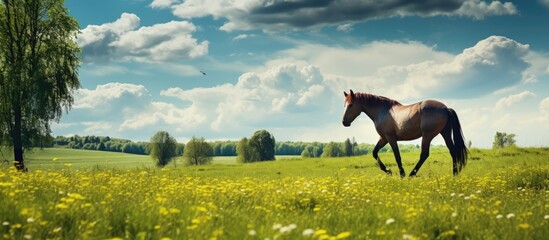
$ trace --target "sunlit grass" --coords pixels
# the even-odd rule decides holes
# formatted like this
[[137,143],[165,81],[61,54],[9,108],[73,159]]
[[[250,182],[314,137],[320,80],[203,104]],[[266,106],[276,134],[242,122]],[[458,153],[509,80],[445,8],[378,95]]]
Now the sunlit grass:
[[[37,154],[33,160],[28,173],[18,173],[6,168],[0,170],[0,232],[4,238],[19,239],[31,238],[36,239],[105,239],[112,238],[135,239],[282,239],[462,239],[542,239],[549,234],[548,165],[549,150],[545,149],[514,149],[501,151],[471,150],[475,160],[471,160],[461,176],[451,177],[451,161],[445,151],[434,152],[421,170],[418,178],[408,179],[384,175],[375,165],[371,156],[325,159],[283,159],[272,162],[249,164],[215,164],[206,166],[154,168],[151,159],[143,159],[143,166],[130,164],[135,160],[128,161],[126,166],[102,164],[100,158],[93,164],[83,166],[85,154],[69,161],[70,151],[58,156]],[[419,153],[403,154],[406,170],[410,171]],[[391,168],[395,168],[392,155],[386,153],[381,157]],[[113,160],[126,161],[122,158]]]

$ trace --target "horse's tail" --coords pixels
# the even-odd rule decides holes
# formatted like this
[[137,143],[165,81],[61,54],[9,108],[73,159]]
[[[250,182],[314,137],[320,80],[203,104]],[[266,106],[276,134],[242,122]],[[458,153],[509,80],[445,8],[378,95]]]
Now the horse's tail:
[[452,131],[454,144],[453,149],[454,154],[457,161],[456,163],[457,165],[458,173],[464,168],[467,162],[468,152],[464,139],[462,130],[461,125],[456,112],[453,109],[449,108],[449,123],[451,127]]

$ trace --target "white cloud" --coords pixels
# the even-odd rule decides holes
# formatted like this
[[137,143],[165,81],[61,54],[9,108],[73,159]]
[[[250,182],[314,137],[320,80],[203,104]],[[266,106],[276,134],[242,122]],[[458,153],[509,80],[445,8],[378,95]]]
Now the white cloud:
[[464,2],[461,6],[455,13],[460,16],[464,16],[471,17],[475,19],[482,19],[487,16],[498,15],[513,15],[519,13],[515,6],[511,2],[507,2],[503,3],[499,1],[491,1],[489,4],[484,1],[480,0],[470,0]]
[[288,64],[270,68],[262,72],[249,72],[241,75],[236,84],[225,84],[210,88],[198,88],[187,90],[176,88],[171,88],[161,92],[162,96],[169,96],[178,98],[186,102],[192,102],[191,106],[197,110],[196,114],[207,117],[205,122],[209,123],[209,127],[217,131],[240,128],[247,126],[289,126],[309,124],[301,121],[291,121],[301,118],[306,114],[316,114],[320,111],[329,111],[330,107],[326,108],[326,104],[330,103],[333,95],[327,91],[325,79],[316,66],[303,66]]
[[544,99],[540,102],[539,107],[540,112],[545,114],[549,114],[549,97],[548,97]]
[[77,39],[77,43],[82,47],[93,45],[97,43],[105,40],[109,40],[115,36],[122,35],[136,28],[140,25],[140,20],[138,16],[134,14],[128,13],[123,13],[120,18],[115,21],[116,22],[101,24],[103,25],[89,25],[78,34]]
[[536,96],[535,94],[529,91],[523,91],[523,92],[505,97],[500,99],[496,104],[495,107],[496,110],[500,110],[508,108],[528,98]]
[[139,99],[150,99],[150,94],[146,88],[142,85],[138,85],[114,82],[103,85],[99,85],[94,89],[80,89],[76,91],[75,98],[74,109],[83,109],[104,110],[103,106],[107,106],[114,100],[132,102],[144,102]]
[[478,42],[475,46],[466,49],[458,55],[453,55],[446,52],[439,51],[434,47],[417,42],[373,42],[354,48],[345,48],[314,44],[303,44],[293,49],[283,51],[279,54],[280,58],[272,59],[267,66],[278,65],[288,62],[297,62],[310,63],[318,66],[330,79],[334,79],[330,84],[335,89],[347,89],[351,88],[362,91],[370,91],[389,96],[397,96],[402,100],[419,98],[429,93],[428,97],[460,98],[481,96],[508,87],[521,83],[530,65],[528,58],[529,46],[504,37],[492,36]]
[[177,1],[179,0],[153,0],[151,4],[149,6],[152,8],[158,8],[160,9],[164,8],[168,8],[175,3],[179,2]]
[[149,128],[160,125],[161,126],[166,126],[179,132],[191,129],[201,125],[206,120],[204,116],[198,114],[197,109],[193,106],[186,108],[180,108],[172,104],[163,102],[152,102],[148,105],[143,107],[141,111],[138,113],[127,116],[122,123],[119,128],[120,131],[128,130],[133,131],[144,128]]
[[504,37],[496,36],[492,36],[480,41],[474,46],[465,50],[448,63],[425,62],[413,65],[392,67],[388,68],[393,72],[402,72],[406,79],[405,83],[394,89],[393,94],[398,94],[403,97],[411,97],[413,98],[421,96],[423,92],[430,92],[435,96],[441,96],[453,98],[478,97],[515,84],[519,84],[522,80],[524,71],[530,66],[525,60],[529,46]]
[[204,41],[199,43],[197,39],[193,38],[192,33],[196,31],[196,27],[192,23],[185,21],[174,21],[142,27],[138,28],[140,24],[140,19],[134,14],[123,13],[119,19],[112,23],[108,23],[101,25],[89,25],[78,34],[77,42],[82,48],[83,54],[83,58],[88,61],[114,60],[129,61],[152,62],[161,62],[182,59],[199,57],[208,54],[208,41]]
[[233,41],[241,40],[251,37],[256,36],[253,34],[240,34],[233,38]]
[[182,2],[154,0],[153,5],[159,7],[166,8],[170,6],[174,15],[184,18],[194,18],[211,16],[215,19],[223,18],[228,20],[221,28],[221,30],[228,31],[258,29],[268,31],[289,30],[321,27],[329,25],[336,26],[353,22],[359,22],[377,19],[396,17],[415,16],[427,17],[444,15],[449,16],[460,16],[481,19],[488,16],[499,15],[510,15],[517,14],[517,9],[511,2],[493,1],[488,2],[481,0],[456,0],[431,2],[425,1],[416,1],[411,3],[405,0],[387,1],[336,0],[332,1],[304,0],[293,1],[263,0],[187,0]]
[[338,25],[336,29],[339,31],[344,32],[349,32],[353,30],[353,24],[349,23],[345,23],[347,24]]

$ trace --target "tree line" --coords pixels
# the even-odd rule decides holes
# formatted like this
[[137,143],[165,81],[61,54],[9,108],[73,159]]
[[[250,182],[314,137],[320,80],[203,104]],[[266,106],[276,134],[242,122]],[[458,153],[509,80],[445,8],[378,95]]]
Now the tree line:
[[[306,158],[355,156],[366,155],[372,151],[375,146],[374,144],[359,144],[353,139],[348,138],[343,142],[331,142],[327,143],[317,142],[286,141],[282,142],[275,142],[274,155],[283,155],[300,156]],[[106,136],[83,136],[76,135],[68,137],[62,136],[57,136],[41,142],[39,147],[53,147],[77,149],[105,151],[145,155],[149,155],[150,151],[147,148],[149,142],[135,142],[127,139],[117,138]],[[212,147],[212,156],[238,156],[238,146],[241,141],[215,141],[209,142],[205,141]],[[420,146],[411,144],[399,145],[401,152],[405,152],[417,150]],[[183,156],[185,145],[184,143],[176,143],[176,156]],[[391,152],[390,146],[386,146],[379,151],[382,152]]]
[[[130,140],[117,138],[112,138],[108,136],[80,136],[76,135],[68,137],[61,136],[57,136],[51,140],[51,142],[46,146],[54,147],[91,150],[106,151],[128,153],[132,154],[149,155],[150,153],[147,147],[149,143],[147,142],[134,142]],[[176,144],[176,153],[179,157],[183,154],[184,144]]]

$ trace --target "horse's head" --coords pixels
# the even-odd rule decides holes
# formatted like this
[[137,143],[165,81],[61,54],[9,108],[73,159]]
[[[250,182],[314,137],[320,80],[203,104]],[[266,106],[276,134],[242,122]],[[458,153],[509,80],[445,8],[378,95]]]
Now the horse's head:
[[356,98],[354,93],[351,89],[349,94],[348,95],[345,91],[344,93],[345,97],[345,111],[343,116],[342,123],[345,127],[349,127],[356,117],[360,115],[361,111],[361,107],[357,104],[355,100]]

